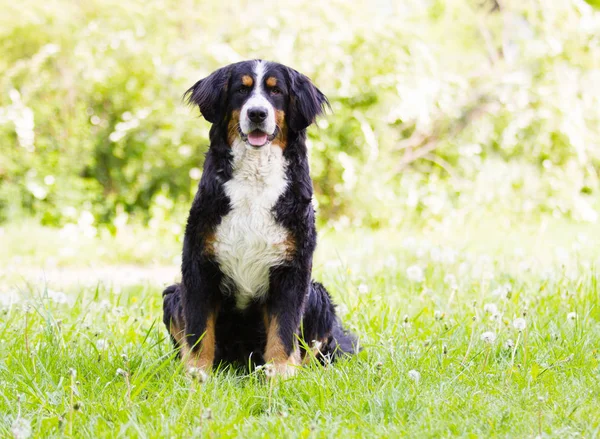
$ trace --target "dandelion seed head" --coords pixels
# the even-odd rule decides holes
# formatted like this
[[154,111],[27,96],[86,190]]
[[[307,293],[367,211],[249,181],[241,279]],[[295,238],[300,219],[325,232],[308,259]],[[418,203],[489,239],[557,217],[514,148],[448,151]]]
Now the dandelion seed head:
[[456,275],[449,273],[445,275],[444,279],[444,283],[448,285],[452,288],[455,288],[457,285]]
[[492,303],[488,303],[484,305],[484,312],[488,313],[493,315],[498,313],[498,309],[496,305]]
[[410,281],[416,282],[418,283],[423,282],[424,278],[424,272],[422,268],[420,266],[416,265],[412,265],[407,268],[406,271],[407,276]]
[[12,424],[11,427],[11,431],[15,439],[28,439],[32,433],[32,429],[30,421],[26,419],[18,417]]
[[573,322],[578,319],[577,318],[578,316],[576,312],[569,312],[567,315],[567,319],[569,322]]
[[414,370],[410,370],[408,373],[408,377],[416,383],[418,384],[420,380],[421,376],[421,375],[418,371]]
[[64,292],[51,290],[52,289],[48,289],[47,292],[48,298],[52,301],[57,304],[65,304],[69,303],[69,301],[68,297]]
[[523,318],[516,318],[513,322],[513,326],[517,331],[522,332],[526,327],[526,320]]
[[486,331],[481,334],[481,340],[485,342],[485,343],[492,344],[494,343],[496,339],[496,335],[495,333],[490,331]]
[[363,283],[359,285],[358,290],[360,294],[367,294],[369,291],[369,286]]

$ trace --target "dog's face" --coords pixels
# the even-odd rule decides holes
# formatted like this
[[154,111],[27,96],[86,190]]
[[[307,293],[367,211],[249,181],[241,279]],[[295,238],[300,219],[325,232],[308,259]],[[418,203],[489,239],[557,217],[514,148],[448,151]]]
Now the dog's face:
[[288,67],[275,63],[258,60],[241,62],[221,68],[206,78],[199,81],[186,92],[189,102],[198,105],[203,116],[212,124],[221,124],[230,145],[239,140],[245,142],[248,147],[257,149],[271,143],[277,144],[283,148],[287,145],[288,130],[299,132],[309,126],[328,104],[326,97],[315,87],[307,77]]

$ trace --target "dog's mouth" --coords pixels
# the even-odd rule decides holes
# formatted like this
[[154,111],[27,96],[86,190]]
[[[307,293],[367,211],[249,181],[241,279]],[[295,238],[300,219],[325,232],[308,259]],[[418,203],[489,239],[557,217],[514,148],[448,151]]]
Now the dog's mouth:
[[252,131],[246,134],[239,130],[240,137],[247,143],[251,146],[257,148],[261,147],[272,141],[276,136],[278,131],[277,127],[274,132],[270,135],[258,129]]

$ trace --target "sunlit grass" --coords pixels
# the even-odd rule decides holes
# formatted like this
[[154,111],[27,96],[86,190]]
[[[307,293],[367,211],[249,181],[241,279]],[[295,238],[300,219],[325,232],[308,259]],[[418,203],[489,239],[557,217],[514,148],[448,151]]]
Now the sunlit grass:
[[[579,250],[563,250],[562,258],[535,271],[523,262],[530,259],[497,251],[491,255],[447,246],[436,246],[419,239],[382,246],[376,233],[373,249],[365,244],[363,253],[344,252],[349,245],[340,245],[340,259],[323,257],[347,235],[325,234],[315,276],[329,287],[348,326],[361,335],[362,353],[327,368],[312,366],[301,371],[296,378],[280,383],[268,382],[262,371],[220,369],[205,384],[186,377],[172,350],[161,322],[160,285],[148,284],[125,287],[70,286],[58,292],[41,283],[21,284],[19,301],[0,310],[0,414],[0,436],[9,436],[30,424],[34,437],[98,437],[119,435],[129,437],[299,437],[384,436],[435,437],[453,435],[531,437],[539,435],[596,437],[600,432],[597,408],[600,404],[598,272],[576,255],[590,244],[581,242]],[[421,268],[423,279],[410,274],[410,266]],[[361,233],[365,243],[370,234]]]

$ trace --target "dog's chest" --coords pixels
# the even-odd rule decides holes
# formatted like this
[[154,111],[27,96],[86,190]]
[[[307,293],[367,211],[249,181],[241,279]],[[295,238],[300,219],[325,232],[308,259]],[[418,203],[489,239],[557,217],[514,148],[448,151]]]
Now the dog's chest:
[[221,270],[225,275],[226,287],[235,295],[236,303],[239,308],[245,308],[250,302],[263,296],[268,292],[270,268],[278,265],[285,261],[287,252],[288,231],[276,222],[273,209],[287,185],[286,172],[286,164],[280,148],[268,145],[259,150],[247,150],[244,144],[233,146],[234,162],[234,170],[232,179],[225,183],[225,191],[230,200],[231,211],[222,220],[216,230],[214,248],[216,258]]

